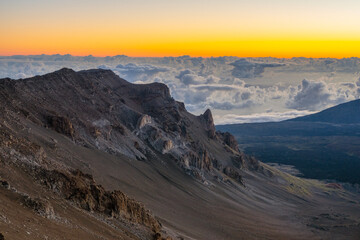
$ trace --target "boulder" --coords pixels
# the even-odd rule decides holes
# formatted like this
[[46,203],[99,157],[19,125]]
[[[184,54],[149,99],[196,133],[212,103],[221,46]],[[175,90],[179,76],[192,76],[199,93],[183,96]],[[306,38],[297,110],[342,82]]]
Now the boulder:
[[24,196],[23,199],[24,205],[33,210],[42,216],[47,217],[45,218],[53,219],[55,218],[55,214],[54,210],[52,206],[47,200],[39,198],[32,198],[29,196]]
[[140,129],[144,127],[146,125],[151,123],[152,121],[151,117],[150,116],[145,114],[146,115],[142,115],[139,119],[137,124],[137,128]]
[[173,144],[174,143],[170,140],[165,140],[163,144],[163,152],[166,152],[170,150],[174,147]]

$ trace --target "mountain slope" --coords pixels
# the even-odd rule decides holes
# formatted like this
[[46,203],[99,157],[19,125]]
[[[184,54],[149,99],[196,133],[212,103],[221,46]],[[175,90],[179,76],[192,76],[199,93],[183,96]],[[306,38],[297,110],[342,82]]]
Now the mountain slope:
[[[195,116],[187,112],[183,104],[172,99],[166,86],[158,83],[142,85],[131,84],[107,70],[92,70],[75,72],[70,69],[63,69],[57,72],[22,80],[0,79],[0,127],[2,135],[0,149],[1,162],[0,175],[2,181],[10,184],[14,189],[2,189],[0,228],[6,239],[20,239],[27,235],[33,240],[45,232],[54,240],[65,231],[68,239],[79,238],[128,239],[150,239],[170,236],[174,239],[288,239],[323,238],[356,239],[359,233],[358,228],[360,212],[356,195],[340,189],[331,188],[320,182],[303,180],[278,171],[238,151],[237,142],[231,134],[216,132],[210,110],[199,116]],[[41,222],[45,226],[55,226],[48,229],[28,226],[29,235],[19,228],[28,219]],[[7,212],[5,206],[19,207],[15,211]],[[52,206],[53,211],[48,207],[47,202]],[[330,213],[331,221],[325,215]],[[47,219],[47,215],[57,217]],[[80,214],[68,214],[73,211]]]
[[218,130],[231,132],[239,142],[240,148],[247,153],[255,156],[262,161],[266,162],[277,163],[295,166],[306,178],[325,179],[336,180],[341,182],[360,183],[360,100],[356,100],[338,105],[315,114],[279,122],[237,124],[229,125],[217,126]]
[[309,115],[288,120],[287,121],[313,122],[321,122],[341,124],[360,124],[360,99],[356,100],[350,101],[324,110],[318,113]]

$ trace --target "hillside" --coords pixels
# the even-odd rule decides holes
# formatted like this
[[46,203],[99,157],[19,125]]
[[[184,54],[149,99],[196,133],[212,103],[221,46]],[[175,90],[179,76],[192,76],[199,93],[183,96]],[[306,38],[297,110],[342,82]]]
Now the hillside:
[[239,143],[240,148],[247,153],[255,156],[262,161],[272,163],[277,163],[294,166],[307,178],[334,180],[342,182],[360,183],[360,100],[356,100],[350,102],[338,105],[315,114],[279,122],[252,123],[217,126],[218,130],[231,132],[235,136]]
[[329,108],[318,113],[309,115],[288,120],[287,121],[311,122],[321,122],[341,124],[360,124],[360,99],[348,102]]
[[0,177],[1,183],[0,230],[5,239],[204,239],[334,239],[358,239],[360,219],[359,195],[318,181],[300,179],[277,170],[240,151],[236,140],[231,134],[216,132],[210,109],[199,116],[195,116],[186,111],[184,104],[173,100],[166,85],[157,83],[147,84],[131,84],[108,70],[92,70],[76,72],[70,69],[62,69],[52,73],[22,80],[0,79]]

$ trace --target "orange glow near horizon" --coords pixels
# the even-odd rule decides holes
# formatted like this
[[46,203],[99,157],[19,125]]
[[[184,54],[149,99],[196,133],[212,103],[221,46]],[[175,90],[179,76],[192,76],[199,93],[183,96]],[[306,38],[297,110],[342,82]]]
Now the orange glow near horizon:
[[18,1],[0,2],[0,55],[70,54],[77,56],[103,56],[126,55],[136,57],[155,57],[188,55],[196,57],[236,56],[243,57],[277,57],[281,58],[302,57],[331,57],[335,58],[360,57],[360,14],[360,1],[344,0],[343,4],[335,0],[319,0],[315,3],[308,1],[301,3],[297,1],[275,0],[270,2],[265,0],[253,0],[253,2],[238,0],[226,0],[222,2],[213,0],[184,1],[144,0],[131,0],[77,1],[16,0]]
[[14,48],[0,49],[0,55],[4,56],[19,55],[62,54],[70,54],[74,56],[85,56],[92,55],[98,57],[121,55],[125,55],[133,57],[155,57],[178,56],[189,55],[193,57],[213,57],[226,56],[249,57],[273,57],[282,58],[301,57],[324,58],[328,57],[335,58],[360,57],[360,41],[289,41],[285,40],[273,41],[255,40],[253,41],[223,42],[209,42],[177,43],[149,44],[147,45],[127,46],[125,50],[120,46],[115,43],[107,42],[101,43],[97,46],[82,44],[82,42],[68,46],[59,47],[33,44],[31,47],[22,49],[16,46]]

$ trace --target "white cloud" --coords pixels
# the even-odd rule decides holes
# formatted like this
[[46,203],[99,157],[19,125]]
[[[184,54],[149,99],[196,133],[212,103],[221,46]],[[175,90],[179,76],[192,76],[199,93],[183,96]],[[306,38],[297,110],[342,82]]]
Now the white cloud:
[[230,64],[230,65],[234,66],[232,73],[233,76],[239,78],[253,78],[261,76],[264,72],[266,68],[270,68],[283,66],[283,64],[275,63],[264,63],[252,62],[247,59],[243,58],[243,59],[236,60],[236,61]]
[[137,81],[147,81],[154,78],[156,76],[160,73],[168,72],[171,69],[164,67],[159,67],[147,64],[143,65],[139,65],[134,63],[129,63],[125,65],[121,64],[118,64],[114,70],[115,71],[119,73],[120,77],[132,82]]
[[356,88],[354,83],[327,83],[323,81],[311,81],[304,79],[300,85],[296,88],[291,88],[288,102],[286,103],[287,107],[294,109],[301,110],[319,110],[329,106],[334,105],[355,99],[359,96],[357,95],[358,89]]
[[298,90],[295,95],[291,96],[291,97],[287,103],[287,106],[294,109],[301,110],[309,109],[310,110],[318,109],[327,105],[331,96],[331,94],[328,89],[325,82],[321,81],[320,82],[310,81],[304,79],[299,87],[298,85]]
[[220,125],[225,124],[246,123],[267,122],[277,122],[297,117],[304,116],[310,114],[317,113],[314,111],[308,111],[306,110],[302,111],[292,110],[294,111],[280,112],[269,112],[259,113],[247,115],[238,115],[234,114],[218,115],[213,115],[215,124]]

